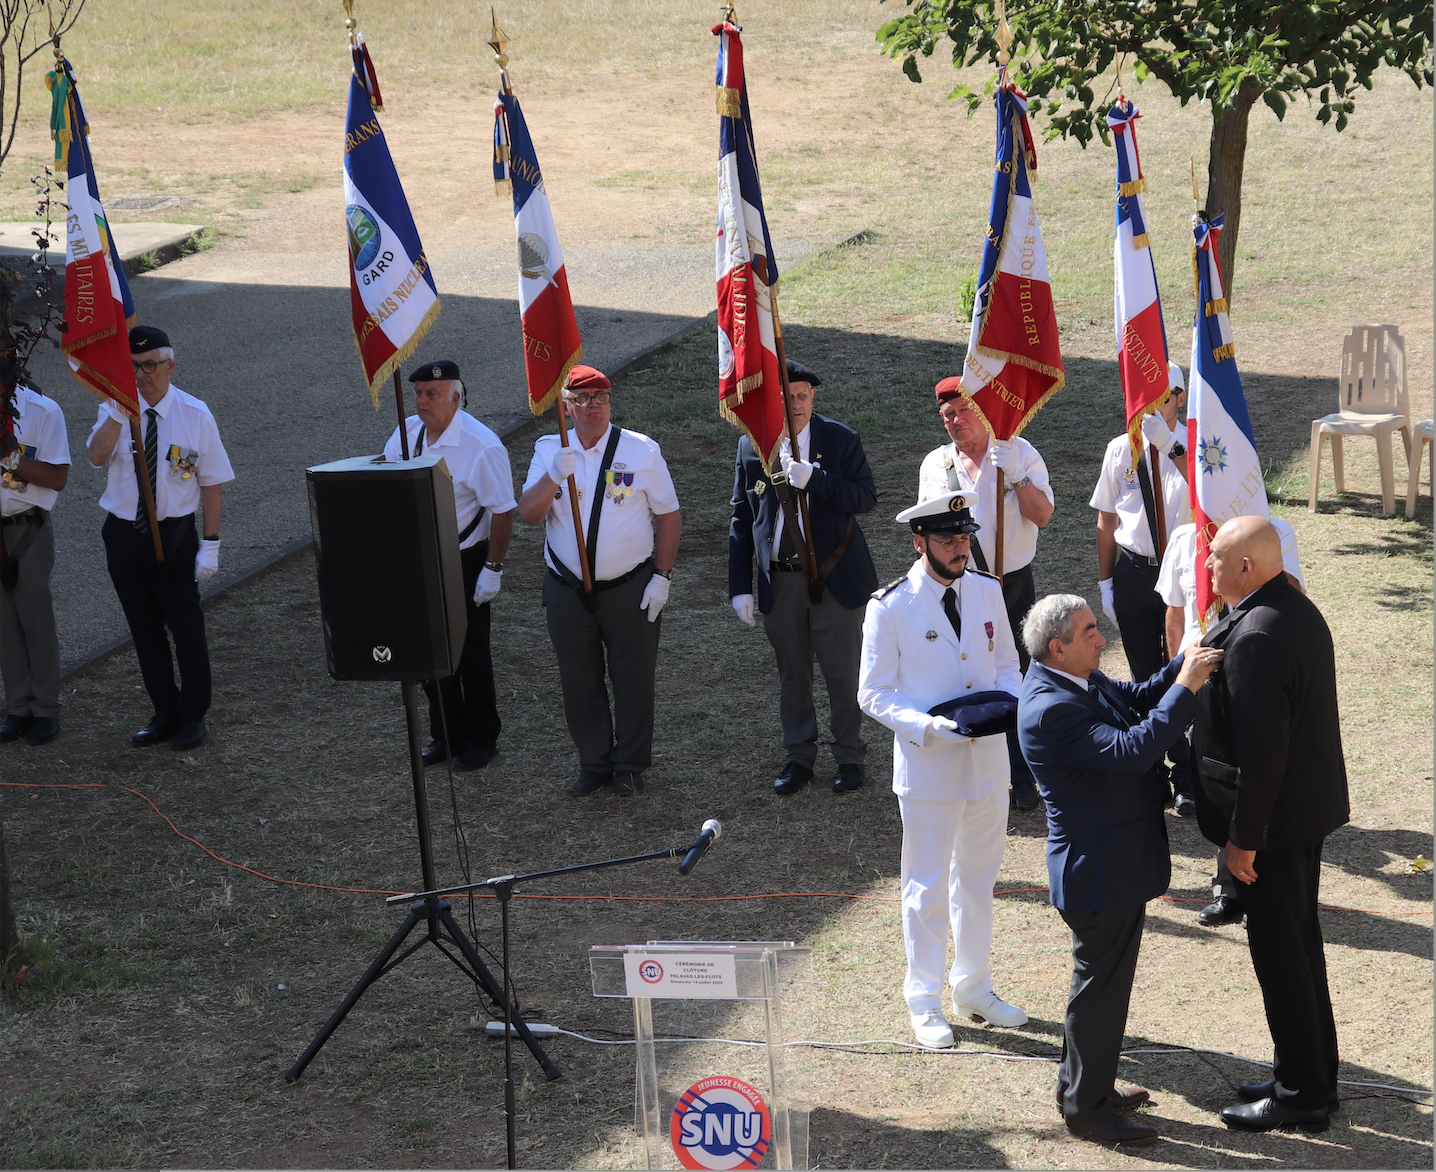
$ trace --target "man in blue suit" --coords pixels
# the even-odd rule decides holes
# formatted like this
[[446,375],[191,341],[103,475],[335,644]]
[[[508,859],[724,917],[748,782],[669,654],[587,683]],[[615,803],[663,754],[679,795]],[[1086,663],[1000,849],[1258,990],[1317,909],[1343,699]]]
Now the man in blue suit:
[[[735,613],[746,625],[755,626],[754,565],[758,568],[756,607],[775,653],[780,679],[780,714],[786,761],[773,787],[776,793],[790,795],[812,779],[817,753],[817,720],[813,694],[813,661],[816,656],[828,688],[833,753],[838,767],[833,792],[852,792],[863,784],[865,749],[857,695],[864,609],[878,582],[868,546],[855,517],[876,507],[876,490],[860,437],[844,423],[813,413],[814,391],[822,382],[806,365],[787,360],[791,417],[798,440],[783,437],[778,456],[790,486],[806,495],[819,583],[809,583],[805,563],[805,535],[789,523],[764,465],[746,435],[738,442],[729,537],[729,593]],[[805,521],[794,511],[797,527]]]
[[1111,681],[1098,668],[1105,641],[1084,598],[1060,593],[1042,599],[1027,613],[1022,636],[1032,660],[1019,700],[1018,731],[1022,752],[1033,772],[1047,807],[1049,897],[1073,933],[1073,966],[1057,1090],[1058,1105],[1071,1134],[1107,1143],[1144,1143],[1156,1138],[1156,1129],[1117,1112],[1148,1100],[1148,1092],[1138,1087],[1115,1088],[1115,1079],[1148,901],[1166,892],[1170,877],[1170,858],[1163,809],[1168,789],[1158,766],[1199,712],[1196,694],[1221,660],[1222,652],[1194,645],[1143,683]]

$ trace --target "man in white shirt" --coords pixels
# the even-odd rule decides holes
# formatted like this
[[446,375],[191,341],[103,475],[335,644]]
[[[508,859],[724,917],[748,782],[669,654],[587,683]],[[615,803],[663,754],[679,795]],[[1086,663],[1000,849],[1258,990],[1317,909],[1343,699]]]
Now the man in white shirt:
[[[859,702],[865,713],[894,731],[894,779],[903,825],[901,869],[903,930],[908,962],[904,990],[915,1035],[925,1046],[951,1046],[954,1037],[942,1010],[944,982],[950,989],[956,1019],[981,1018],[997,1026],[1020,1027],[1028,1016],[994,994],[990,968],[993,886],[1003,859],[1007,826],[1009,763],[1004,735],[967,736],[956,721],[931,711],[979,693],[1007,692],[1014,710],[1023,679],[1000,585],[989,575],[968,568],[976,492],[944,492],[897,515],[911,527],[917,559],[904,577],[873,594],[864,620]],[[954,960],[943,982],[949,926],[954,942]]]
[[[1112,439],[1104,455],[1099,477],[1089,504],[1097,513],[1096,537],[1102,610],[1120,632],[1132,681],[1146,681],[1186,644],[1171,645],[1165,640],[1165,606],[1156,589],[1161,556],[1154,535],[1159,480],[1165,532],[1169,535],[1191,520],[1185,447],[1178,441],[1179,414],[1187,400],[1183,375],[1177,363],[1169,363],[1170,393],[1165,403],[1142,419],[1142,457],[1134,467],[1130,439],[1126,432]],[[1169,773],[1178,815],[1191,816],[1196,811],[1183,741],[1174,752]],[[1159,477],[1153,478],[1151,448],[1157,448]]]
[[[443,457],[453,483],[468,622],[466,638],[457,671],[437,682],[425,681],[424,688],[429,701],[431,742],[421,753],[426,766],[453,756],[455,770],[481,769],[494,755],[502,725],[497,706],[490,645],[491,603],[501,590],[503,562],[511,537],[515,502],[509,456],[499,436],[460,407],[465,394],[458,366],[449,360],[420,363],[408,378],[414,387],[416,413],[405,421],[410,457],[428,453]],[[385,447],[386,462],[403,460],[402,440],[397,427]]]
[[[971,557],[976,570],[996,572],[996,470],[1004,472],[1004,520],[1002,589],[1011,631],[1020,631],[1023,619],[1037,598],[1032,568],[1039,531],[1051,521],[1055,500],[1044,460],[1032,444],[1020,437],[1005,441],[992,439],[982,419],[962,390],[960,377],[943,378],[935,387],[940,419],[952,442],[931,451],[921,463],[918,500],[961,489],[977,491],[978,501],[973,513],[981,532],[971,542]],[[1015,730],[1008,737],[1013,806],[1022,811],[1035,810],[1040,802],[1035,780],[1020,751]],[[1019,639],[1017,649],[1021,669],[1025,674],[1029,661]]]
[[0,568],[0,675],[5,687],[6,718],[0,726],[0,742],[12,742],[23,736],[34,747],[52,741],[59,732],[60,692],[60,657],[50,584],[55,557],[55,541],[51,511],[67,480],[71,461],[63,413],[56,402],[21,384],[14,392],[13,446],[0,453],[0,530],[5,557]]
[[[658,444],[643,434],[611,426],[611,381],[596,369],[578,364],[568,374],[560,406],[573,420],[573,444],[561,446],[558,434],[539,436],[517,509],[526,524],[546,524],[544,598],[548,630],[558,659],[566,720],[580,758],[580,774],[569,786],[569,793],[585,797],[610,784],[620,798],[642,792],[642,774],[651,762],[660,612],[667,601],[681,529],[678,498]],[[569,481],[574,477],[592,589],[585,591]],[[605,683],[605,668],[615,696],[611,710]]]
[[[171,384],[175,353],[164,330],[138,325],[128,333],[141,409],[141,453],[134,452],[126,415],[107,398],[86,443],[91,465],[107,470],[107,486],[98,504],[108,515],[102,529],[109,572],[127,618],[146,690],[155,708],[152,720],[130,740],[138,748],[172,739],[176,752],[196,748],[208,734],[205,716],[211,702],[211,671],[198,588],[218,572],[222,485],[235,478],[212,412],[205,403]],[[164,561],[157,559],[139,476],[146,474],[155,503]],[[176,686],[166,628],[172,638],[181,681]],[[203,513],[203,541],[193,522],[196,509]]]
[[[1171,532],[1159,573],[1156,590],[1166,605],[1165,617],[1167,646],[1185,648],[1200,640],[1203,634],[1196,607],[1196,530],[1194,524],[1188,523]],[[1240,898],[1240,889],[1225,862],[1222,850],[1218,849],[1212,888],[1213,901],[1199,910],[1198,919],[1203,926],[1215,927],[1240,921],[1245,913]],[[1300,565],[1295,531],[1285,519],[1269,518],[1280,539],[1284,571],[1291,585],[1306,593]],[[1187,757],[1188,775],[1195,776],[1195,764]]]

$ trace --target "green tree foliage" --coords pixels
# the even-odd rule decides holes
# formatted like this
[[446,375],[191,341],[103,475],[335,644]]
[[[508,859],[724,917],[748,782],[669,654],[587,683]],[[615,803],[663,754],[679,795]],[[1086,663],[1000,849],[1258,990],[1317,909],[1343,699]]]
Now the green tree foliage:
[[[1007,13],[1015,38],[1011,68],[1016,82],[1029,94],[1032,113],[1046,115],[1048,138],[1072,138],[1085,147],[1096,135],[1109,142],[1105,117],[1111,94],[1100,78],[1115,62],[1139,82],[1155,76],[1184,104],[1194,99],[1210,103],[1212,116],[1206,211],[1228,217],[1219,257],[1230,291],[1241,208],[1241,185],[1250,108],[1260,98],[1283,120],[1293,97],[1307,95],[1318,121],[1344,131],[1355,109],[1358,91],[1371,89],[1374,70],[1383,65],[1404,71],[1418,87],[1432,84],[1433,9],[1427,0],[1306,0],[1302,4],[1232,0],[1039,0]],[[996,5],[988,0],[904,0],[906,12],[877,29],[877,39],[914,82],[922,81],[918,58],[931,57],[946,39],[955,68],[995,59]],[[949,94],[974,113],[995,88],[995,74],[980,93],[960,84]]]

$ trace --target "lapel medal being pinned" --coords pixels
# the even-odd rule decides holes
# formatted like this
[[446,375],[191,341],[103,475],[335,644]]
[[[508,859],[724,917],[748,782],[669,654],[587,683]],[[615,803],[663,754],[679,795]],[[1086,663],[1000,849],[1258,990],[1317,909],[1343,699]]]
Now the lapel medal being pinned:
[[990,620],[984,623],[985,632],[988,638],[989,648],[989,653],[995,650],[994,636],[994,625]]

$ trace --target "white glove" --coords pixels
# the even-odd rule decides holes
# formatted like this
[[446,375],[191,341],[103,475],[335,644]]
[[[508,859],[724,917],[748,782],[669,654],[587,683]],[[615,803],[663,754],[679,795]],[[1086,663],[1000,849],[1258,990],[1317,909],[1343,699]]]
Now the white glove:
[[1102,611],[1115,626],[1118,622],[1114,604],[1114,590],[1113,579],[1109,578],[1098,582],[1101,598]]
[[1015,441],[994,439],[992,443],[994,464],[1001,470],[1009,483],[1022,479],[1025,475],[1020,455]]
[[114,400],[107,397],[102,401],[101,410],[109,419],[121,424],[127,423],[129,417]]
[[754,614],[755,599],[751,593],[735,596],[730,600],[733,608],[739,620],[751,627],[756,625]]
[[817,464],[796,460],[789,460],[785,467],[790,483],[800,489],[805,489]]
[[502,585],[502,571],[494,571],[485,566],[479,573],[473,598],[475,605],[480,606],[490,602],[500,593]]
[[548,469],[547,474],[552,482],[557,485],[563,485],[570,476],[574,475],[577,463],[575,450],[571,447],[561,447],[555,450]]
[[957,723],[947,718],[934,717],[930,726],[933,736],[938,740],[953,743],[961,742],[967,739],[957,732]]
[[1141,432],[1148,445],[1155,446],[1162,455],[1168,455],[1177,438],[1161,415],[1152,411],[1144,417],[1141,423]]
[[220,542],[218,538],[214,540],[200,540],[195,562],[195,571],[194,578],[197,583],[202,585],[216,575],[218,569]]
[[656,621],[668,598],[671,584],[669,579],[655,572],[645,590],[640,603],[640,609],[648,610],[648,619],[650,623]]

